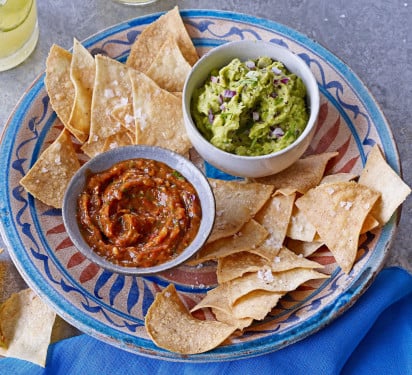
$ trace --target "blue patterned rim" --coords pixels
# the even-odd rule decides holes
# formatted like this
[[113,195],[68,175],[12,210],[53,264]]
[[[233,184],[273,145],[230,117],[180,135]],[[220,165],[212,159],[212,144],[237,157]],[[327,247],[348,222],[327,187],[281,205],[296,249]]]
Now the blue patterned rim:
[[[41,75],[26,92],[12,114],[2,134],[0,153],[0,180],[5,181],[5,188],[0,190],[1,233],[16,266],[28,284],[46,299],[61,316],[83,331],[127,350],[158,358],[179,361],[204,362],[245,358],[274,351],[299,340],[320,329],[352,305],[358,296],[365,291],[381,268],[396,227],[398,214],[382,229],[374,251],[360,274],[356,276],[350,286],[331,303],[325,306],[313,316],[291,329],[284,332],[278,332],[275,328],[269,337],[264,337],[217,348],[207,353],[183,357],[159,348],[150,341],[121,331],[106,323],[112,321],[105,309],[94,296],[85,293],[83,308],[90,313],[94,309],[105,316],[106,322],[86,314],[63,297],[69,290],[73,292],[74,288],[65,279],[75,284],[70,275],[65,273],[64,267],[59,267],[62,277],[59,281],[50,275],[47,280],[40,272],[29,256],[29,252],[39,261],[43,261],[44,267],[43,272],[48,273],[48,260],[35,248],[27,249],[18,229],[32,238],[32,228],[20,222],[20,213],[28,208],[33,219],[38,216],[31,196],[14,218],[13,214],[12,200],[21,199],[21,187],[12,186],[9,177],[11,168],[23,171],[22,164],[27,161],[14,153],[15,135],[22,125],[26,112],[35,98],[44,90],[43,75]],[[248,24],[275,33],[280,37],[270,41],[285,45],[282,35],[304,47],[337,72],[356,95],[356,99],[367,109],[365,114],[358,106],[347,103],[342,99],[343,87],[340,81],[328,81],[318,60],[312,59],[305,52],[299,55],[310,65],[316,65],[320,72],[319,88],[321,92],[338,111],[349,128],[355,140],[363,166],[366,159],[365,147],[371,147],[375,142],[369,135],[369,130],[364,138],[360,136],[347,111],[355,118],[364,117],[369,129],[373,123],[379,135],[379,141],[390,165],[400,174],[400,161],[390,128],[376,102],[356,75],[340,60],[321,46],[305,36],[287,27],[272,21],[236,13],[210,10],[182,10],[181,14],[187,24],[201,32],[208,29],[213,20],[226,20],[238,23],[239,27],[234,27],[225,35],[214,35],[214,38],[199,38],[193,40],[197,47],[213,47],[223,43],[230,37],[234,35],[242,39],[248,34],[260,40],[260,34],[248,28]],[[95,34],[83,42],[85,46],[91,48],[93,53],[98,53],[100,49],[93,49],[94,45],[120,32],[126,32],[127,41],[110,39],[104,43],[118,43],[130,46],[139,33],[132,28],[148,24],[159,17],[159,13],[124,22]],[[37,145],[29,162],[31,166],[38,156],[43,142],[56,117],[51,116],[37,137]],[[208,165],[204,166],[209,177],[228,179],[232,178]],[[33,118],[30,127],[44,121],[48,103],[43,102],[45,109],[41,118]],[[138,326],[143,322],[125,315],[124,326],[134,322]],[[48,244],[43,238],[39,238],[37,243],[33,237],[33,242],[47,248]],[[124,62],[128,51],[114,58]],[[100,279],[102,283],[112,276],[103,273]],[[39,222],[33,222],[34,229],[41,233]],[[162,281],[155,278],[147,278],[162,285]],[[61,213],[50,210],[50,216]],[[303,303],[297,308],[308,308]],[[338,283],[337,270],[334,275]],[[317,304],[316,298],[310,303]],[[79,285],[79,293],[84,293]],[[117,278],[120,284],[123,279]]]

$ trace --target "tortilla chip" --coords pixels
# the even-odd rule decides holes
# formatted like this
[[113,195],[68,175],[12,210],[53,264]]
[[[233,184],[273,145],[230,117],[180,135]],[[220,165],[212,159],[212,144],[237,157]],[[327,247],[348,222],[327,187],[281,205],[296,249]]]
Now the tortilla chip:
[[300,193],[304,193],[310,189],[318,185],[322,178],[327,164],[330,159],[339,154],[336,152],[321,153],[323,154],[312,155],[299,160],[286,169],[274,175],[255,179],[255,181],[265,184],[269,184],[274,185],[275,189],[284,189],[282,188],[295,189]]
[[286,235],[295,199],[295,194],[290,195],[286,195],[275,193],[255,216],[255,220],[264,226],[268,230],[269,234],[265,241],[264,245],[267,247],[274,247],[274,255],[276,255],[276,251],[282,248]]
[[215,316],[216,320],[227,324],[236,326],[238,330],[242,330],[247,327],[251,325],[253,322],[253,318],[241,318],[237,319],[233,314],[232,309],[230,309],[230,313],[218,308],[211,308],[212,311]]
[[129,145],[133,143],[134,135],[126,130],[125,131],[118,133],[116,133],[108,137],[105,142],[103,146],[102,152],[104,152],[112,149]]
[[242,297],[255,290],[263,290],[273,292],[280,292],[284,293],[295,290],[298,286],[307,281],[314,279],[321,279],[329,277],[329,276],[316,271],[312,269],[300,268],[296,268],[276,273],[272,273],[271,269],[267,267],[263,267],[256,272],[250,273],[238,278],[219,285],[215,288],[208,291],[204,299],[199,302],[191,311],[207,307],[217,307],[221,305],[220,300],[226,300],[222,306],[226,303],[231,307]]
[[110,115],[113,121],[119,123],[129,132],[133,134],[132,140],[135,144],[135,140],[136,128],[134,118],[133,102],[131,102],[123,105],[119,105],[111,110]]
[[381,225],[385,225],[390,219],[396,210],[411,192],[410,188],[393,169],[389,166],[381,152],[378,145],[375,145],[370,152],[365,166],[359,178],[359,183],[381,193],[381,196],[376,203],[371,212],[372,216],[379,221]]
[[247,273],[252,272],[256,272],[260,269],[265,268],[270,269],[274,272],[280,272],[296,268],[323,268],[323,266],[318,263],[297,255],[286,248],[282,248],[277,255],[270,261],[250,252],[243,252],[226,256],[218,259],[217,274],[218,283],[222,283],[241,277]]
[[146,27],[133,44],[128,58],[126,64],[135,69],[145,73],[155,59],[158,52],[169,35],[173,35],[184,57],[190,65],[193,65],[199,58],[192,41],[186,29],[179,12],[179,9],[176,5],[173,9],[163,15]]
[[265,259],[269,261],[273,260],[275,256],[277,256],[280,250],[276,247],[272,246],[268,246],[267,247],[266,242],[265,240],[262,244],[254,248],[251,248],[247,250],[249,252]]
[[105,56],[99,55],[95,56],[96,70],[95,82],[93,92],[90,134],[89,138],[85,144],[83,144],[82,149],[89,157],[93,157],[102,152],[107,139],[112,136],[116,135],[126,145],[128,138],[124,128],[129,118],[133,119],[133,113],[124,113],[124,123],[113,117],[112,112],[119,108],[126,107],[132,109],[128,104],[132,103],[132,91],[130,79],[128,72],[129,68],[117,61]]
[[370,213],[366,218],[364,222],[361,230],[361,234],[363,234],[368,232],[376,228],[380,225],[379,221],[374,218]]
[[72,54],[66,50],[53,43],[46,61],[46,68],[45,85],[50,101],[51,106],[56,113],[58,117],[67,129],[74,134],[77,130],[72,128],[70,124],[70,117],[75,98],[75,88],[70,77],[70,71],[72,58]]
[[351,181],[331,184],[323,184],[309,191],[297,200],[295,204],[311,222],[316,229],[321,239],[327,246],[334,256],[336,261],[345,273],[349,273],[355,261],[358,248],[359,236],[365,219],[380,195],[379,193],[372,190],[367,187]]
[[20,184],[32,195],[46,204],[57,208],[61,208],[64,195],[68,184],[73,176],[80,167],[79,161],[71,139],[70,134],[65,128],[59,136],[40,156],[24,177],[20,180]]
[[243,329],[251,324],[254,319],[260,320],[264,318],[272,309],[276,305],[279,300],[285,293],[270,292],[270,291],[255,290],[241,297],[233,304],[229,303],[230,285],[228,284],[223,284],[209,292],[206,298],[193,308],[192,312],[202,308],[211,308],[217,320],[221,321],[227,324],[235,324],[238,329]]
[[3,340],[4,347],[0,347],[0,355],[8,357],[18,358],[24,360],[29,361],[44,367],[46,362],[47,352],[50,340],[52,329],[56,315],[31,289],[25,289],[18,293],[12,294],[10,298],[3,303],[0,308],[0,329]]
[[328,175],[323,177],[320,183],[321,184],[326,183],[345,182],[349,181],[354,180],[358,177],[358,175],[351,173],[335,173],[337,174]]
[[301,210],[295,205],[294,205],[290,221],[287,230],[287,237],[293,239],[308,242],[312,242],[315,238],[316,233],[316,229]]
[[83,45],[78,40],[74,39],[72,59],[70,69],[70,77],[75,89],[75,97],[69,120],[70,130],[77,139],[82,143],[86,141],[89,135],[90,128],[92,95],[93,91],[95,72],[95,62],[93,57]]
[[196,258],[187,263],[191,265],[201,263],[209,260],[213,260],[243,251],[257,247],[264,241],[268,234],[267,230],[261,225],[259,223],[252,219],[242,227],[240,231],[233,236],[222,238],[212,242],[208,243],[197,253]]
[[260,210],[270,197],[273,191],[273,186],[256,183],[248,183],[241,181],[230,181],[215,179],[209,179],[215,197],[216,207],[216,214],[215,223],[208,241],[211,242],[221,238],[230,236],[238,232],[242,226],[252,218]]
[[205,352],[211,350],[219,345],[237,329],[235,326],[212,320],[208,321],[195,319],[188,311],[180,299],[173,284],[171,284],[161,292],[157,294],[155,300],[148,310],[145,320],[145,326],[149,335],[158,346],[167,350],[182,354],[193,354]]
[[274,292],[262,290],[255,290],[242,297],[240,297],[232,307],[232,312],[233,316],[237,319],[242,319],[251,318],[255,320],[263,320],[272,309],[274,308],[285,293],[279,292]]
[[301,255],[305,258],[311,255],[316,252],[319,248],[323,246],[325,244],[321,241],[317,241],[315,240],[310,242],[302,241],[298,240],[288,239],[286,244],[287,248],[294,252],[295,254],[300,255]]
[[146,73],[158,86],[174,94],[174,92],[182,92],[187,75],[191,72],[191,65],[186,60],[182,54],[176,41],[171,34],[169,35],[156,56]]
[[146,145],[163,147],[184,155],[190,150],[191,144],[186,132],[183,120],[181,100],[174,95],[165,90],[161,89],[154,81],[141,72],[131,70],[129,71],[132,84],[133,96],[133,103],[136,132],[136,143]]

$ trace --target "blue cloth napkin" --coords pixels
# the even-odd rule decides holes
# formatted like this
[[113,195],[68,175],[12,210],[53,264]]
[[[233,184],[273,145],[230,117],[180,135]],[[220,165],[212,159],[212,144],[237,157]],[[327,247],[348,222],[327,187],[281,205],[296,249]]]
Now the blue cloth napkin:
[[273,353],[247,359],[228,362],[202,363],[176,363],[147,358],[123,351],[84,334],[50,345],[45,369],[27,362],[10,358],[0,359],[0,374],[54,374],[166,374],[234,374],[238,375],[247,374],[303,374],[307,375],[316,374],[375,374],[412,374],[412,276],[402,269],[393,267],[382,270],[366,293],[362,295],[355,305],[325,328],[303,340]]

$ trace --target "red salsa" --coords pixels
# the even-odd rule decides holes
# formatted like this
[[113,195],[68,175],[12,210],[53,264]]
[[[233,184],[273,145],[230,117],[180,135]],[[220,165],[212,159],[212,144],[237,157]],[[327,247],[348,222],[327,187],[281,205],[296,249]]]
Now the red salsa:
[[85,240],[96,253],[115,264],[131,267],[150,267],[164,263],[179,255],[192,241],[198,232],[202,213],[199,198],[193,186],[179,173],[162,162],[146,159],[132,159],[117,163],[108,170],[88,176],[85,187],[78,199],[78,220],[80,229]]

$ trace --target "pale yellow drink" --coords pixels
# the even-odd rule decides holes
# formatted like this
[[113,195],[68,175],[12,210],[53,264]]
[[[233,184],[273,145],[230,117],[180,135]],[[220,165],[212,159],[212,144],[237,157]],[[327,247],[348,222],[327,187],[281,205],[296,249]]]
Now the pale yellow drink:
[[127,5],[144,5],[148,4],[153,3],[158,0],[113,0],[119,3],[121,3]]
[[36,0],[0,0],[0,72],[9,69],[21,63],[31,54],[35,47],[38,39],[39,32],[38,30]]

